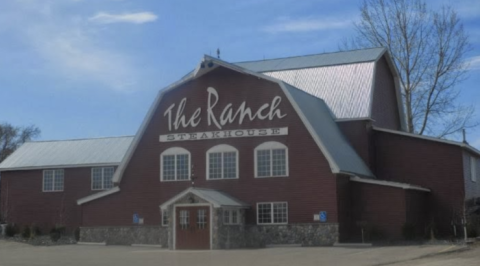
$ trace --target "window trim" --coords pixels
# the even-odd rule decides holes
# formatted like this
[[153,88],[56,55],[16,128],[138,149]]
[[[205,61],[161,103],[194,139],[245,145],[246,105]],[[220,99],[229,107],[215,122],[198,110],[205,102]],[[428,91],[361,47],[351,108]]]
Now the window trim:
[[[191,181],[191,154],[187,149],[180,147],[172,147],[167,149],[160,154],[160,182],[174,182]],[[175,157],[175,179],[173,180],[164,180],[163,173],[163,157],[167,155],[174,155]],[[188,156],[188,179],[184,179],[180,180],[177,179],[177,155],[183,155],[185,154],[189,155]]]
[[470,156],[470,178],[472,182],[477,182],[477,158],[473,156]]
[[[239,179],[239,154],[238,149],[230,145],[224,144],[219,144],[209,149],[206,153],[206,180],[230,180]],[[224,165],[223,163],[224,159],[223,160],[225,151],[226,152],[235,152],[236,156],[236,177],[234,178],[225,178],[223,169]],[[210,156],[211,153],[220,153],[222,154],[221,159],[221,165],[222,169],[221,171],[222,177],[220,178],[210,178],[210,168],[209,164]]]
[[[287,225],[288,223],[289,210],[287,201],[275,201],[273,202],[257,202],[256,207],[256,217],[257,225]],[[275,204],[276,203],[285,203],[286,205],[287,214],[286,217],[286,222],[282,223],[274,223],[274,217],[273,204]],[[260,223],[259,220],[259,204],[270,204],[271,208],[271,223]]]
[[[92,167],[91,170],[91,190],[94,191],[99,191],[106,190],[110,189],[114,187],[113,182],[113,177],[115,173],[115,168],[112,166],[107,166],[103,167]],[[98,168],[102,169],[102,173],[101,178],[102,176],[102,183],[101,181],[102,187],[103,188],[98,189],[94,189],[93,185],[94,183],[93,179],[94,177],[94,169],[95,169]],[[110,188],[105,188],[104,185],[104,172],[106,168],[111,168],[112,170],[112,187]]]
[[[51,192],[63,192],[65,189],[65,173],[64,169],[44,169],[42,172],[42,192],[50,193]],[[55,172],[60,170],[63,171],[63,183],[62,190],[55,190]],[[52,190],[45,190],[45,172],[48,171],[53,171],[53,177],[52,181],[53,187],[52,185]]]
[[[223,209],[222,216],[222,221],[224,225],[239,225],[241,224],[240,220],[241,218],[240,214],[240,210],[239,209],[227,208],[228,209]],[[229,213],[229,222],[227,223],[225,223],[225,219],[224,215],[227,210]],[[237,214],[237,219],[236,223],[233,223],[232,220],[233,215],[231,214],[234,212],[238,213]]]
[[[261,144],[257,146],[254,150],[254,177],[257,178],[262,178],[283,177],[288,177],[289,175],[289,158],[288,147],[282,143],[274,141],[269,141]],[[272,150],[274,150],[275,149],[285,149],[285,175],[273,175],[273,161]],[[259,151],[260,150],[269,150],[270,152],[270,175],[268,176],[259,176],[258,173],[258,160],[257,151]]]
[[[161,216],[161,225],[164,227],[168,227],[169,225],[170,220],[168,214],[168,209],[164,209],[163,211],[162,209]],[[166,215],[167,219],[167,223],[164,223],[164,219]]]

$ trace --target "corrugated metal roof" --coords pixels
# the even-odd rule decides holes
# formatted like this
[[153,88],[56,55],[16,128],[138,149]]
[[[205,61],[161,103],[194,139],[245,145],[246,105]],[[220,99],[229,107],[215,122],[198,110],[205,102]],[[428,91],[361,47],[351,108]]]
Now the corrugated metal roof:
[[345,138],[334,120],[331,111],[323,100],[312,96],[299,89],[285,83],[285,87],[301,110],[303,114],[310,124],[313,130],[320,140],[322,150],[326,156],[330,157],[335,165],[334,166],[339,173],[352,174],[365,177],[374,177],[371,171]]
[[374,75],[375,63],[371,62],[363,63],[344,65],[322,67],[262,73],[264,74],[284,81],[316,97],[323,99],[331,109],[337,118],[362,118],[370,116],[371,99]]
[[0,170],[21,169],[30,169],[52,167],[71,167],[83,165],[119,164],[124,156],[133,139],[133,136],[126,136],[124,137],[114,137],[108,138],[86,139],[55,141],[49,141],[29,142],[25,143],[12,154],[3,161],[0,165]]
[[340,52],[319,54],[302,56],[283,58],[265,60],[242,62],[233,63],[235,64],[253,71],[260,72],[268,72],[285,70],[309,68],[358,63],[375,61],[385,52],[386,48],[380,47],[382,48],[374,48]]

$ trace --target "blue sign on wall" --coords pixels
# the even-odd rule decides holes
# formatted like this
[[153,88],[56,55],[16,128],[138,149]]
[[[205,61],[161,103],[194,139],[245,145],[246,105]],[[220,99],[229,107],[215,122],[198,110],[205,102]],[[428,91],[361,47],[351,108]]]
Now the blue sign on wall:
[[320,211],[319,218],[320,216],[320,222],[327,222],[327,212],[325,211]]
[[139,218],[140,218],[138,214],[136,213],[134,213],[133,216],[133,222],[134,224],[138,224],[139,222]]

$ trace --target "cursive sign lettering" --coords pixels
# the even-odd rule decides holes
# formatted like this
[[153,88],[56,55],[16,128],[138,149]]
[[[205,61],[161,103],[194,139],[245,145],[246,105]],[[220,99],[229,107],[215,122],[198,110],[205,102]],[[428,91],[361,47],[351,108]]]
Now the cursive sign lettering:
[[[257,111],[253,111],[244,100],[235,110],[232,103],[228,103],[220,113],[219,118],[215,115],[219,113],[216,106],[218,104],[219,98],[218,92],[212,87],[208,87],[207,90],[208,94],[207,107],[207,120],[208,126],[214,125],[219,129],[228,124],[233,124],[236,120],[240,126],[245,119],[252,121],[256,119],[263,120],[272,120],[276,118],[281,119],[287,115],[283,114],[279,108],[282,98],[279,96],[275,96],[270,103],[266,103],[259,107]],[[187,98],[183,98],[178,105],[174,113],[175,104],[170,105],[164,113],[164,116],[168,116],[168,125],[169,131],[176,130],[180,128],[195,127],[202,121],[200,116],[202,112],[201,108],[197,108],[195,112],[187,119],[184,113],[184,110],[187,103]]]

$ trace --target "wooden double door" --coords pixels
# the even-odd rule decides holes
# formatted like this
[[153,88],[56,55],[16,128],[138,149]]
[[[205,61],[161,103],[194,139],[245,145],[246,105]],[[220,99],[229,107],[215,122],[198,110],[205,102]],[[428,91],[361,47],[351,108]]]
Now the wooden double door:
[[176,245],[176,249],[210,249],[210,214],[208,206],[196,206],[194,207],[176,207]]

